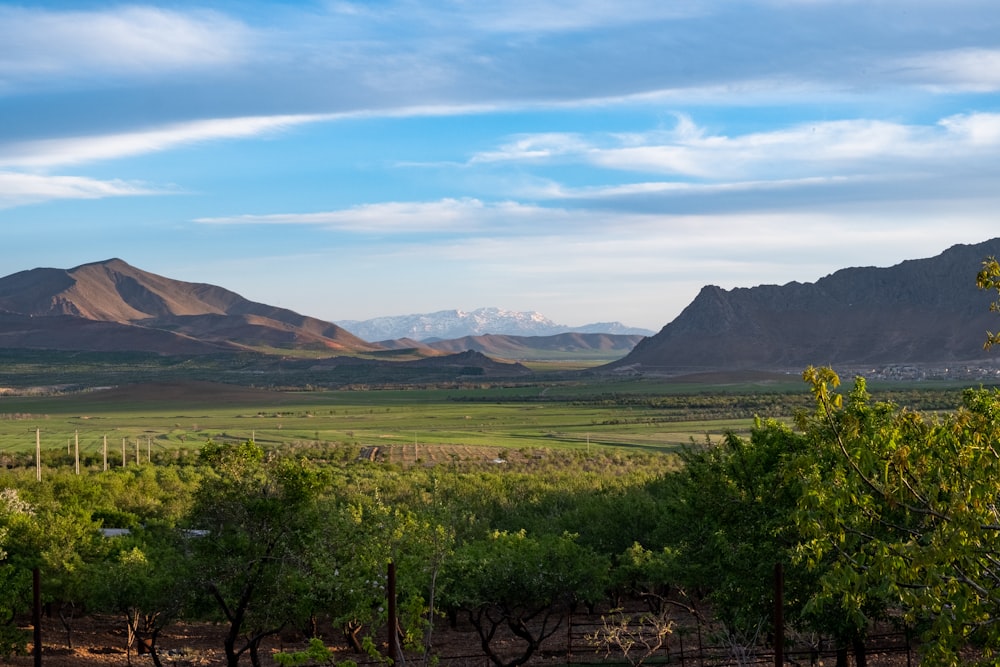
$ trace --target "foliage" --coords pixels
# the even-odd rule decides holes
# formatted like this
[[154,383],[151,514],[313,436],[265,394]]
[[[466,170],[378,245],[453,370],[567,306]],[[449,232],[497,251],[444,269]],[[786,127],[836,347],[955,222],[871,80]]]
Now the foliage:
[[894,600],[905,621],[923,630],[926,665],[946,665],[961,662],[960,652],[970,641],[983,647],[988,657],[1000,644],[1000,593],[1000,515],[997,508],[1000,489],[1000,391],[971,388],[964,393],[964,405],[954,413],[938,416],[919,415],[889,403],[872,402],[860,377],[846,400],[834,391],[840,379],[829,369],[810,369],[805,372],[819,406],[816,416],[802,421],[811,442],[836,456],[817,457],[803,475],[807,490],[802,499],[799,523],[806,538],[800,548],[801,560],[811,564],[826,563],[818,605],[836,602],[849,610],[859,621],[868,617],[872,600]]
[[[982,267],[977,276],[976,282],[979,289],[994,290],[1000,293],[1000,264],[995,257],[989,257],[982,263]],[[1000,333],[987,332],[984,348],[989,349],[994,345],[1000,343]],[[990,303],[990,312],[1000,312],[1000,300]]]
[[[607,580],[608,560],[577,544],[573,535],[529,537],[524,531],[513,533],[496,531],[486,538],[461,545],[445,566],[443,587],[444,607],[464,611],[479,634],[483,651],[497,667],[514,667],[525,663],[540,647],[542,642],[559,628],[566,610],[575,604],[593,602],[602,596]],[[502,626],[524,644],[521,653],[505,659],[493,642]]]
[[194,507],[194,526],[207,531],[205,537],[191,541],[197,582],[229,625],[224,645],[228,666],[236,667],[243,652],[248,652],[255,667],[259,664],[258,648],[264,638],[278,632],[287,623],[293,620],[297,609],[293,592],[301,589],[301,555],[306,549],[305,537],[314,518],[311,509],[323,482],[321,474],[300,461],[266,457],[262,448],[251,440],[237,445],[206,444],[202,456],[219,477],[199,488]]

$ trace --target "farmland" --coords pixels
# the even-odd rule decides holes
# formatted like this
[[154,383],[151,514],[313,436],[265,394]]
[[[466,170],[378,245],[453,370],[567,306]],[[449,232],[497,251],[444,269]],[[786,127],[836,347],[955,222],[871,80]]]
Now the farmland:
[[[78,605],[132,622],[128,636],[154,642],[162,629],[166,651],[171,623],[217,624],[214,655],[235,666],[246,650],[252,655],[273,651],[276,628],[313,626],[324,642],[354,659],[364,654],[362,639],[385,641],[384,586],[387,562],[399,564],[407,650],[415,657],[443,656],[430,640],[439,610],[464,619],[466,636],[478,633],[491,660],[526,658],[542,648],[546,633],[576,604],[607,610],[628,599],[634,611],[622,623],[651,621],[641,608],[657,600],[663,612],[694,604],[706,611],[659,616],[662,623],[688,623],[742,647],[761,647],[745,633],[768,607],[774,553],[814,548],[827,572],[835,562],[808,533],[851,514],[823,515],[840,500],[823,504],[808,523],[797,523],[806,499],[838,488],[825,481],[836,452],[827,430],[830,418],[813,379],[812,394],[799,378],[718,376],[696,383],[635,378],[614,380],[549,375],[532,381],[456,382],[434,385],[278,390],[178,377],[79,391],[17,389],[0,396],[0,461],[7,468],[0,498],[9,581],[8,616],[23,620],[28,569],[41,567],[44,598],[55,605]],[[915,412],[951,416],[964,402],[971,415],[990,410],[996,399],[947,385],[893,385],[851,395],[851,418],[889,432],[898,417],[907,430],[892,438],[924,437]],[[829,652],[884,626],[891,618],[880,613],[840,631],[849,611],[836,604],[818,617],[801,605],[808,596],[827,604],[806,563],[789,561],[789,588],[799,596],[787,609],[797,631],[817,627]],[[487,619],[529,629],[490,644],[497,628],[482,624]],[[0,639],[24,650],[23,633],[0,624]],[[127,537],[102,538],[100,528],[130,529]],[[41,448],[40,484],[34,470],[36,434]],[[120,655],[127,641],[94,648]],[[373,649],[384,656],[395,650],[381,642]],[[216,536],[190,542],[191,534]]]
[[[267,447],[302,446],[361,448],[378,446],[384,455],[402,461],[450,459],[447,449],[464,458],[494,459],[499,453],[538,448],[586,449],[608,447],[655,453],[671,452],[692,441],[717,440],[729,432],[748,434],[755,416],[788,419],[811,404],[797,377],[782,383],[740,383],[696,385],[636,380],[613,382],[544,382],[520,385],[454,385],[430,388],[306,391],[271,391],[200,381],[143,382],[107,389],[56,395],[0,395],[0,457],[34,453],[37,430],[43,453],[71,452],[78,444],[83,461],[102,459],[106,440],[111,462],[121,462],[123,442],[127,460],[134,460],[137,447],[141,458],[176,450],[196,450],[207,441],[236,441],[253,439]],[[958,391],[944,386],[934,390],[896,387],[889,397],[919,409],[945,409],[958,405]]]

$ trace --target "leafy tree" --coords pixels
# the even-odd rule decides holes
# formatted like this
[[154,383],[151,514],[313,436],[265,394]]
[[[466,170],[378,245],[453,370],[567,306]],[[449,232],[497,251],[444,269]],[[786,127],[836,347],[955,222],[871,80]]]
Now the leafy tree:
[[182,537],[177,531],[139,530],[126,537],[114,538],[116,548],[109,555],[108,559],[93,563],[87,576],[91,592],[89,599],[94,608],[122,615],[126,625],[126,659],[131,665],[131,651],[138,641],[141,651],[147,651],[156,667],[160,667],[161,663],[157,648],[157,641],[161,632],[182,614],[189,601],[189,589],[181,584],[188,578]]
[[[989,257],[982,263],[982,267],[980,271],[977,275],[977,286],[981,289],[994,290],[1000,293],[1000,262],[994,257]],[[990,349],[993,345],[1000,344],[1000,333],[987,332],[987,337],[984,346],[985,349]],[[1000,312],[1000,300],[990,303],[990,312]]]
[[313,516],[311,511],[323,485],[322,475],[300,461],[267,456],[261,447],[251,441],[236,445],[208,443],[201,454],[219,477],[204,482],[197,493],[192,515],[192,525],[208,532],[204,537],[193,539],[191,543],[197,579],[201,588],[230,626],[223,641],[227,664],[236,667],[243,653],[249,653],[253,666],[260,666],[259,647],[264,639],[279,632],[284,625],[295,620],[296,611],[295,592],[302,589],[302,557]]
[[847,400],[835,391],[840,379],[829,369],[808,369],[805,374],[819,405],[817,415],[801,424],[812,442],[838,456],[818,461],[802,475],[807,489],[802,499],[799,523],[806,537],[801,550],[802,558],[811,563],[826,562],[819,602],[837,600],[859,619],[867,617],[871,599],[895,600],[907,622],[923,628],[925,665],[947,665],[961,663],[960,651],[971,642],[983,647],[988,659],[1000,644],[1000,515],[996,504],[1000,494],[1000,391],[973,388],[965,392],[963,406],[953,413],[938,416],[917,414],[890,403],[872,402],[862,378],[857,378]]
[[[578,544],[571,535],[530,537],[523,531],[515,533],[494,532],[488,538],[467,543],[457,548],[454,557],[447,562],[443,573],[445,606],[464,611],[479,635],[483,652],[496,667],[514,667],[524,664],[560,626],[566,612],[575,603],[593,601],[604,595],[608,575],[609,561]],[[502,627],[523,643],[520,654],[505,657],[494,643]]]
[[7,656],[25,651],[27,646],[27,636],[16,626],[16,616],[30,607],[31,601],[31,576],[29,568],[18,562],[16,555],[12,558],[8,550],[12,545],[12,535],[17,535],[21,528],[32,521],[33,509],[30,504],[23,500],[15,488],[5,488],[0,491],[0,655]]

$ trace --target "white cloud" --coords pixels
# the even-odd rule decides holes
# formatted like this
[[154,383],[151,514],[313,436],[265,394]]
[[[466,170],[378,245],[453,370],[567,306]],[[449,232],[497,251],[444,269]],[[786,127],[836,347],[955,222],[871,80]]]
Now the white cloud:
[[939,92],[973,92],[984,93],[1000,91],[1000,49],[964,48],[924,53],[896,61],[895,65],[901,69],[901,79],[926,86]]
[[861,119],[805,123],[785,128],[733,136],[710,133],[682,115],[675,130],[611,135],[552,134],[519,135],[496,150],[478,153],[469,160],[470,165],[483,162],[528,161],[557,157],[615,170],[671,175],[716,181],[735,179],[780,180],[884,173],[887,163],[906,173],[919,163],[926,167],[962,159],[1000,146],[1000,114],[980,113],[950,116],[933,125],[910,125],[878,120]]
[[183,70],[191,68],[214,67],[239,61],[248,47],[250,32],[243,24],[215,12],[201,11],[186,13],[146,6],[124,6],[108,10],[59,12],[21,7],[0,7],[0,81],[11,78],[26,79],[71,73],[84,77],[120,74]]
[[421,233],[446,231],[472,233],[495,229],[498,223],[509,224],[546,218],[551,222],[554,218],[567,216],[565,212],[511,202],[486,203],[474,198],[453,199],[446,198],[438,201],[426,202],[391,202],[361,205],[342,210],[307,213],[293,213],[200,218],[194,221],[203,224],[228,225],[312,225],[334,230],[370,233],[400,232],[407,233]]
[[95,199],[111,197],[163,194],[164,190],[155,190],[144,185],[117,180],[103,181],[89,178],[70,176],[49,176],[0,171],[0,208],[8,208],[57,199]]
[[325,120],[331,116],[317,115],[284,115],[200,120],[117,134],[59,138],[0,145],[0,167],[44,168],[128,157],[166,150],[182,146],[211,140],[245,138],[280,131],[297,125]]

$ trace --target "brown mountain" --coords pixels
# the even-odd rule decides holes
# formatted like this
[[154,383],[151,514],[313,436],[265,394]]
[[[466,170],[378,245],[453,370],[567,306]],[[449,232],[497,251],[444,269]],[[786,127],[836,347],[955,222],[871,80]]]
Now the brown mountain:
[[0,279],[0,347],[67,350],[124,351],[145,351],[169,354],[192,354],[247,349],[316,349],[339,353],[371,351],[382,349],[351,334],[336,325],[279,308],[250,301],[237,294],[217,286],[173,280],[135,268],[118,258],[68,269],[40,268],[16,273]]
[[427,347],[440,352],[452,353],[471,350],[495,357],[514,359],[590,358],[612,359],[623,356],[645,337],[639,335],[599,334],[570,332],[546,336],[525,336],[489,334],[423,343]]
[[985,257],[1000,256],[1000,238],[973,245],[957,245],[933,258],[906,261],[888,268],[846,268],[812,283],[793,283],[727,290],[706,285],[691,304],[657,334],[640,342],[630,354],[604,368],[676,374],[707,370],[768,369],[800,370],[809,365],[857,366],[899,364],[937,364],[988,359],[990,355],[982,350],[986,332],[1000,330],[1000,315],[988,311],[993,295],[977,289],[974,281]]

